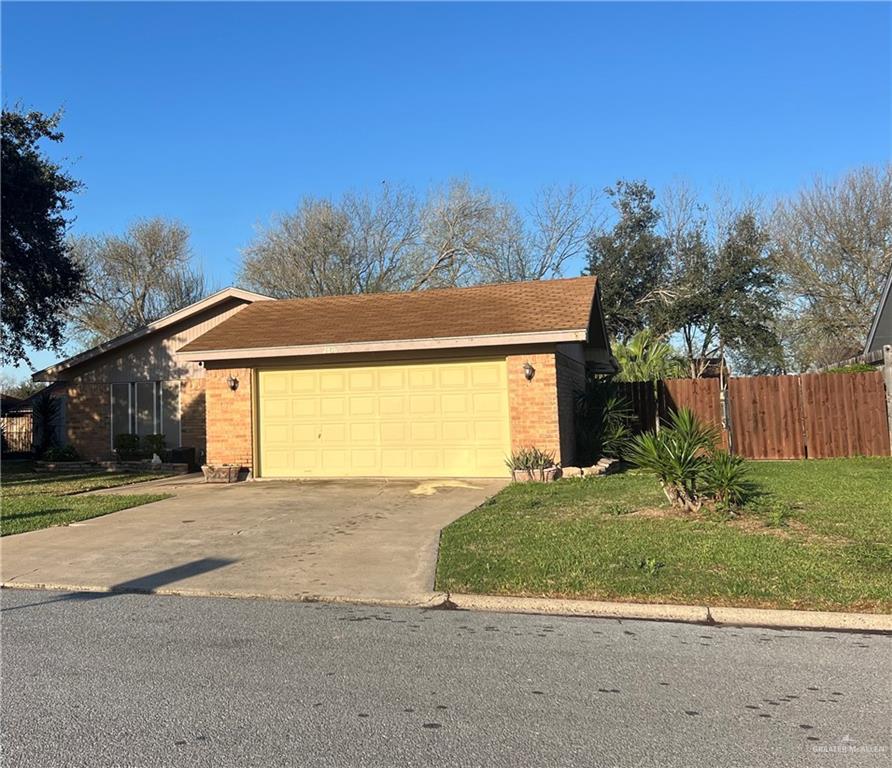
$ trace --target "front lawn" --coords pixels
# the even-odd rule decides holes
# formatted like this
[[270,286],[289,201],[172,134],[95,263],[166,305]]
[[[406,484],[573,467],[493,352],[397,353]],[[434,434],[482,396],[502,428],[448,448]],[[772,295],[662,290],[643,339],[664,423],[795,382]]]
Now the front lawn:
[[83,520],[166,498],[170,494],[107,495],[80,495],[86,491],[131,484],[166,476],[158,473],[37,473],[28,465],[4,464],[0,481],[0,535],[5,536]]
[[738,518],[728,520],[718,514],[682,515],[670,509],[654,477],[633,471],[603,478],[564,480],[551,484],[514,484],[443,531],[436,588],[455,593],[501,594],[703,604],[885,612],[892,610],[892,458],[866,458],[750,463],[751,473],[763,492]]

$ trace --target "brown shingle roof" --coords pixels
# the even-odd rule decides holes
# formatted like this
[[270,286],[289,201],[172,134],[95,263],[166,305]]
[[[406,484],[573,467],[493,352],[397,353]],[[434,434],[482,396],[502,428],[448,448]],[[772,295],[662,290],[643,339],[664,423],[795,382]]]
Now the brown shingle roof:
[[391,341],[532,333],[588,329],[596,287],[596,277],[581,277],[571,279],[525,282],[411,292],[368,294],[256,302],[178,350],[183,353]]

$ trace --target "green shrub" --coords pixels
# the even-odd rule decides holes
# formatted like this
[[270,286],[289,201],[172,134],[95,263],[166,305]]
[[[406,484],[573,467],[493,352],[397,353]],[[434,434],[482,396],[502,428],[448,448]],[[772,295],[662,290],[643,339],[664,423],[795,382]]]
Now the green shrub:
[[879,369],[866,363],[853,363],[846,365],[833,367],[826,370],[825,373],[841,373],[846,374],[872,372]]
[[702,503],[699,487],[709,453],[713,450],[717,437],[716,431],[698,420],[688,409],[681,409],[671,415],[668,421],[658,433],[650,432],[636,436],[630,441],[627,457],[633,464],[657,476],[666,495],[672,505],[690,511],[699,511]]
[[145,457],[151,458],[154,453],[163,458],[165,450],[165,438],[163,434],[151,434],[143,437],[141,441],[142,452]]
[[514,470],[533,470],[546,469],[555,466],[555,453],[552,451],[544,451],[534,447],[523,448],[513,452],[509,458],[505,462],[509,469]]
[[754,489],[748,478],[748,469],[743,459],[716,448],[719,438],[718,430],[700,421],[686,408],[672,414],[658,433],[650,432],[635,437],[630,443],[627,458],[638,467],[657,476],[668,499],[673,506],[692,512],[699,511],[705,501],[724,511],[733,511],[751,495]]
[[724,451],[714,451],[703,466],[702,478],[703,490],[715,504],[718,509],[725,511],[732,511],[739,507],[751,493],[752,485],[749,480],[748,468],[742,457],[730,454]]
[[632,425],[635,420],[635,416],[628,401],[619,395],[617,387],[614,382],[601,378],[595,378],[587,381],[585,389],[576,395],[577,447],[583,463],[590,464],[602,457],[622,458],[632,434]]
[[134,434],[123,433],[115,436],[114,441],[114,450],[117,456],[120,460],[127,461],[136,460],[142,458],[139,435]]
[[42,460],[52,462],[56,462],[79,461],[80,457],[76,449],[71,445],[55,446],[46,449],[41,456]]

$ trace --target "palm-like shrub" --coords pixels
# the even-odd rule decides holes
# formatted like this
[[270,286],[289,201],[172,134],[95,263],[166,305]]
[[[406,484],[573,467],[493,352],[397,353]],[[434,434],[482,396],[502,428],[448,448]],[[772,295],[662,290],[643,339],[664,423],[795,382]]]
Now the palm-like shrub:
[[752,484],[749,479],[748,468],[742,457],[730,454],[724,451],[715,451],[704,467],[702,478],[703,488],[705,492],[715,504],[717,508],[731,512],[746,500],[752,493]]
[[631,440],[626,455],[627,459],[641,468],[657,476],[666,495],[672,505],[690,512],[698,512],[706,499],[723,509],[730,510],[743,502],[751,489],[746,477],[746,466],[741,458],[716,449],[719,436],[715,428],[700,421],[686,408],[672,414],[658,433],[650,432],[637,436]]
[[635,420],[635,416],[627,399],[619,395],[616,384],[612,381],[602,378],[590,378],[586,383],[585,389],[576,394],[576,407],[578,451],[581,460],[591,463],[602,457],[622,458],[627,444],[632,435],[632,425]]
[[685,372],[684,365],[676,350],[649,330],[645,329],[635,334],[624,343],[617,343],[613,345],[612,353],[620,366],[620,370],[616,377],[617,381],[654,381],[683,376]]
[[685,408],[672,414],[659,433],[648,432],[633,438],[629,445],[626,458],[634,464],[658,477],[664,492],[672,505],[693,512],[699,511],[702,504],[698,487],[707,461],[708,453],[714,445],[714,434]]

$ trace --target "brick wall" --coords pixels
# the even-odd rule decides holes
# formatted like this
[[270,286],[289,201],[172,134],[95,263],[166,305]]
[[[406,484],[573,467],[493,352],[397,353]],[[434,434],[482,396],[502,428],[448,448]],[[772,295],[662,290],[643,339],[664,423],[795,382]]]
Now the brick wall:
[[[559,460],[561,450],[559,426],[556,365],[554,352],[541,354],[507,356],[509,407],[512,450],[527,447],[535,447],[553,452]],[[527,381],[524,375],[523,364],[528,361],[536,370],[532,381]]]
[[199,464],[206,461],[207,442],[206,437],[206,395],[205,377],[182,380],[181,384],[180,397],[181,442],[184,447],[194,447],[196,451],[196,459]]
[[[205,380],[207,460],[209,464],[235,464],[250,468],[253,466],[253,421],[252,417],[253,399],[252,385],[253,381],[252,370],[247,368],[208,369]],[[228,383],[229,375],[239,379],[239,385],[235,392],[231,390]]]
[[586,380],[585,363],[580,361],[558,351],[556,358],[558,417],[560,432],[560,453],[562,465],[571,466],[577,464],[576,418],[575,414],[577,393],[584,389]]
[[107,459],[111,457],[110,416],[110,389],[107,383],[80,383],[68,385],[66,412],[67,442],[75,447],[82,458],[89,459]]

